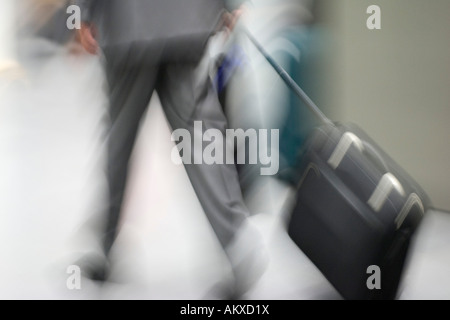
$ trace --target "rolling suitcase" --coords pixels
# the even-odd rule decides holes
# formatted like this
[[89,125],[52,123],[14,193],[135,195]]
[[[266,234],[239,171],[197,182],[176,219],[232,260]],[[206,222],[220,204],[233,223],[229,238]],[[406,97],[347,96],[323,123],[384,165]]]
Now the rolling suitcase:
[[429,205],[429,199],[419,185],[366,134],[356,126],[331,122],[292,79],[267,53],[247,30],[248,37],[287,84],[319,120],[320,124],[314,129],[307,140],[300,167],[302,174],[298,186],[296,204],[288,222],[288,234],[301,250],[306,254],[345,299],[394,299],[396,295],[411,236],[418,226]]

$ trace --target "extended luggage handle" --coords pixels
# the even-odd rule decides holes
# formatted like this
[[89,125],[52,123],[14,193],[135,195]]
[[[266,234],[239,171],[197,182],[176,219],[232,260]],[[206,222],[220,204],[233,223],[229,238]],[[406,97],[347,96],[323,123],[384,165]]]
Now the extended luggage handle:
[[[332,124],[332,122],[320,109],[303,90],[292,78],[270,55],[255,38],[247,28],[241,26],[241,29],[253,44],[283,80],[296,94],[306,105],[315,116],[324,124]],[[350,138],[350,142],[354,142],[358,149],[368,157],[382,170],[386,173],[389,172],[389,168],[383,158],[371,144],[365,141],[362,141],[352,133],[346,133],[351,134]],[[345,150],[344,154],[338,155],[334,162],[336,168],[341,160],[347,150]]]
[[248,29],[242,26],[241,25],[241,29],[257,49],[263,56],[266,60],[273,68],[279,75],[289,88],[291,88],[295,93],[305,104],[308,108],[316,117],[321,123],[326,124],[332,124],[332,122],[320,109],[303,90],[292,78],[269,54],[263,47],[254,37]]
[[[387,200],[390,193],[395,190],[403,196],[406,195],[402,185],[396,177],[390,172],[389,168],[383,158],[371,144],[358,138],[355,134],[348,132],[343,135],[341,140],[331,156],[328,163],[333,169],[337,169],[351,145],[355,145],[359,151],[372,160],[384,173],[373,193],[366,203],[376,212],[380,211],[384,204]],[[284,69],[274,60],[245,27],[241,26],[241,29],[253,44],[264,57],[267,61],[279,75],[289,88],[291,88],[296,94],[305,104],[321,123],[326,124],[334,124],[319,108],[300,87]],[[399,228],[406,217],[406,213],[401,213],[396,220],[397,228]],[[418,202],[414,196],[418,198],[416,194],[412,194],[407,201],[415,204]],[[419,203],[422,209],[423,207],[419,198]]]

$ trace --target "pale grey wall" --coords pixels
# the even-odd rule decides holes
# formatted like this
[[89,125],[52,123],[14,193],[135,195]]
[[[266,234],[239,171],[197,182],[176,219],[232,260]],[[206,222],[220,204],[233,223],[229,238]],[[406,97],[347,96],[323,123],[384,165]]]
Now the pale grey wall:
[[[335,110],[334,117],[340,120],[348,120],[359,124],[419,182],[429,194],[435,205],[440,208],[450,209],[450,31],[450,1],[446,0],[370,0],[321,0],[322,13],[321,18],[327,28],[329,37],[333,48],[328,56],[330,67],[322,76],[325,80],[323,90],[327,97],[327,107]],[[366,12],[367,7],[373,4],[380,5],[382,12],[382,29],[375,31],[367,30],[366,21],[369,16]]]

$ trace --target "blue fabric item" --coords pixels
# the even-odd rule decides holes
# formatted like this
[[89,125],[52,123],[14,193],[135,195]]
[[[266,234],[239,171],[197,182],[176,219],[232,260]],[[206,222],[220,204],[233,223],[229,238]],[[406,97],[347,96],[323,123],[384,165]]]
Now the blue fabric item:
[[215,86],[219,94],[224,91],[231,78],[236,71],[246,65],[248,59],[245,53],[242,48],[238,45],[233,45],[223,58],[218,68],[216,76],[214,80]]

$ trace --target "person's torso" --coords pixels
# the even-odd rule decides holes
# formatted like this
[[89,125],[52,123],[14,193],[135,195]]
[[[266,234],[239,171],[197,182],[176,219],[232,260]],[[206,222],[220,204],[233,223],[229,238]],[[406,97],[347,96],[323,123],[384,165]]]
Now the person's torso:
[[216,27],[224,7],[222,0],[98,0],[95,16],[99,19],[99,37],[102,45],[125,45],[131,43],[143,43],[147,42],[179,40],[183,42],[190,39],[195,42],[206,39]]

